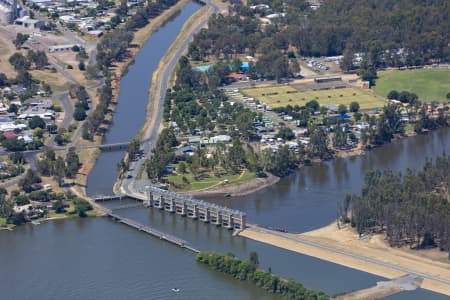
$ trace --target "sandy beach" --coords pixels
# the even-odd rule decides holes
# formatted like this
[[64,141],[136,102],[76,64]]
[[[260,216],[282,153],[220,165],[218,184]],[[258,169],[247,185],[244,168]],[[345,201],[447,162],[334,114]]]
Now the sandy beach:
[[[390,279],[405,275],[404,269],[423,275],[435,277],[444,280],[450,281],[450,262],[446,260],[447,254],[436,250],[415,251],[415,250],[392,248],[387,245],[382,235],[367,236],[360,238],[351,228],[345,227],[339,230],[335,223],[320,229],[300,234],[283,233],[252,226],[240,233],[241,236],[289,250],[314,257]],[[450,295],[450,285],[430,278],[424,278],[421,287],[439,293]]]

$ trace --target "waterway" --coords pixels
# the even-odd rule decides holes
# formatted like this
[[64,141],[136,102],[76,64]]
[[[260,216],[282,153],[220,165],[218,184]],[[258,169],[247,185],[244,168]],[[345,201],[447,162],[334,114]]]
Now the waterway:
[[[195,263],[193,255],[186,251],[105,218],[48,221],[38,226],[26,225],[12,232],[0,231],[0,289],[4,299],[235,299],[276,299],[249,284],[239,282]],[[399,141],[373,151],[365,156],[334,160],[304,168],[276,185],[249,196],[238,198],[218,198],[213,201],[248,212],[248,222],[286,228],[292,231],[302,232],[329,224],[335,218],[337,204],[347,192],[359,192],[366,171],[376,168],[401,170],[420,167],[426,157],[434,157],[450,150],[450,129],[444,129],[425,135]],[[383,278],[239,237],[232,237],[230,231],[155,210],[140,208],[120,210],[121,214],[182,238],[201,250],[232,252],[240,257],[247,257],[250,251],[257,251],[263,268],[271,268],[274,273],[301,281],[307,287],[323,290],[330,294],[343,291],[349,291],[369,287]],[[187,18],[200,8],[196,3],[189,3],[179,14],[152,36],[137,56],[127,75],[121,81],[121,92],[113,126],[107,136],[107,142],[119,142],[132,139],[144,122],[149,80],[154,69]],[[102,153],[88,180],[88,193],[92,195],[110,193],[117,175],[116,166],[125,153],[119,152]],[[421,290],[397,295],[390,299],[445,299],[442,295]],[[176,287],[182,290],[177,294],[170,290]],[[109,204],[113,206],[123,204],[118,202]]]
[[[114,115],[113,122],[108,131],[105,137],[104,143],[111,143],[124,142],[132,140],[142,127],[144,123],[147,111],[148,95],[150,85],[153,72],[157,67],[165,53],[177,36],[186,20],[200,8],[200,4],[194,2],[190,2],[175,15],[150,37],[141,50],[135,57],[133,64],[129,66],[128,73],[120,80],[120,93],[118,99],[118,104]],[[116,166],[125,155],[124,151],[102,152],[88,177],[86,190],[89,195],[111,194],[114,181],[116,180],[118,173]]]

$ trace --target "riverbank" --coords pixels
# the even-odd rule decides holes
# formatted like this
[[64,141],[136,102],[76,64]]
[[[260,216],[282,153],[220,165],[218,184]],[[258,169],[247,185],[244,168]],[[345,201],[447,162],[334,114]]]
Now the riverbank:
[[[149,139],[154,131],[156,126],[158,126],[157,130],[158,134],[162,128],[162,123],[157,124],[156,121],[158,120],[157,116],[161,109],[163,103],[166,90],[162,90],[163,80],[168,80],[164,75],[170,71],[170,62],[175,59],[178,50],[185,51],[185,49],[181,49],[183,45],[187,43],[192,32],[208,19],[213,12],[213,9],[209,6],[203,6],[200,10],[190,17],[184,25],[175,40],[161,60],[158,66],[153,73],[149,93],[147,109],[146,121],[138,134],[138,138],[143,139]],[[169,83],[167,87],[171,87]]]
[[361,238],[348,226],[343,226],[340,230],[334,222],[333,224],[322,228],[301,234],[295,234],[275,231],[256,226],[251,226],[238,234],[244,237],[299,253],[311,256],[355,269],[391,279],[399,277],[411,272],[424,278],[420,287],[450,296],[450,262],[444,260],[445,254],[433,250],[417,251],[406,249],[391,248],[384,240],[383,235],[365,236]]
[[201,190],[186,192],[184,193],[195,197],[209,198],[212,197],[232,197],[245,196],[266,188],[279,182],[280,178],[271,174],[267,174],[268,176],[264,178],[254,178],[247,182],[239,183],[223,184],[214,187]]
[[[133,45],[129,49],[125,60],[114,64],[113,72],[115,79],[112,81],[113,95],[116,100],[120,93],[120,79],[125,75],[130,64],[134,63],[134,58],[151,35],[157,30],[183,7],[190,1],[188,0],[180,0],[179,2],[165,11],[160,15],[152,20],[144,27],[135,32],[133,39],[130,45]],[[79,151],[80,162],[82,167],[77,175],[75,182],[76,187],[72,190],[75,190],[79,196],[86,197],[86,193],[85,189],[87,182],[88,175],[94,166],[100,153],[99,149],[87,149]],[[103,142],[103,137],[96,136],[93,141],[87,141],[80,138],[76,145],[99,145]],[[111,114],[108,118],[112,120],[115,109],[115,105],[114,104],[111,110]]]

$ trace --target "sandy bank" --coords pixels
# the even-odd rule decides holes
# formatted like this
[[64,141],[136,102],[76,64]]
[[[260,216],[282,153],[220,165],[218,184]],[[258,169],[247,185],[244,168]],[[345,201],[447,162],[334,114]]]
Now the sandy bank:
[[[239,235],[255,240],[289,250],[311,256],[355,269],[391,279],[407,274],[405,270],[426,276],[435,277],[439,279],[450,281],[450,264],[439,259],[432,259],[418,252],[392,248],[387,245],[381,236],[365,237],[361,239],[349,228],[338,229],[335,223],[320,229],[302,234],[281,233],[253,226],[243,231]],[[421,287],[435,292],[450,295],[450,285],[431,278],[424,278]]]

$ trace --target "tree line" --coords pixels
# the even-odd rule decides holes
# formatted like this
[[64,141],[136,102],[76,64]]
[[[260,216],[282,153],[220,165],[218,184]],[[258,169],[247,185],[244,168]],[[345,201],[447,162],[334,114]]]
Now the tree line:
[[205,264],[214,270],[230,275],[239,280],[249,282],[271,293],[277,294],[282,296],[286,299],[319,300],[329,299],[329,296],[322,292],[305,288],[302,284],[291,279],[285,279],[270,272],[258,268],[259,264],[258,254],[255,252],[250,253],[250,259],[241,260],[232,255],[226,255],[215,253],[200,252],[196,256],[196,261]]
[[450,156],[444,155],[432,160],[428,158],[422,168],[418,170],[407,169],[404,173],[395,173],[391,170],[382,171],[378,170],[368,172],[365,177],[364,184],[360,194],[347,195],[340,206],[340,212],[341,220],[351,223],[360,235],[369,232],[385,232],[390,246],[397,246],[408,245],[412,248],[418,249],[438,246],[440,250],[449,252],[450,256]]

